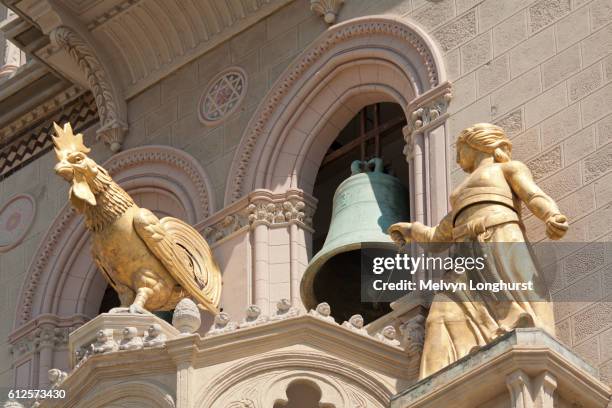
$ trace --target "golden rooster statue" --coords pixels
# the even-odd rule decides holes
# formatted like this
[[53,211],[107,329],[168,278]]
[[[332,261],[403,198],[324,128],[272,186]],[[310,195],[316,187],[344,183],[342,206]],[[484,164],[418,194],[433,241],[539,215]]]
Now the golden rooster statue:
[[54,171],[71,184],[69,197],[73,207],[84,216],[87,229],[93,234],[92,252],[94,260],[106,279],[119,295],[121,306],[110,312],[146,313],[150,311],[172,310],[183,297],[190,297],[202,308],[217,314],[222,285],[220,271],[206,242],[196,230],[179,219],[168,217],[159,219],[150,210],[138,207],[127,193],[111,179],[107,171],[86,155],[91,150],[83,144],[83,134],[74,135],[69,122],[62,128],[54,123],[57,135],[53,140],[58,162]]

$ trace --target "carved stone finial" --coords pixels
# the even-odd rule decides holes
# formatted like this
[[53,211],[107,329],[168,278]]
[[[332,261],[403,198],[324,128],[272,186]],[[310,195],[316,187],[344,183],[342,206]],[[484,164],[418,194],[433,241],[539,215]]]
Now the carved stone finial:
[[231,322],[230,316],[225,312],[221,312],[215,316],[214,320],[214,324],[212,328],[206,333],[206,337],[218,335],[237,330],[237,325],[235,322]]
[[318,14],[322,16],[327,24],[332,24],[336,21],[338,13],[344,2],[344,0],[311,0],[310,5],[311,10]]
[[164,346],[166,341],[166,336],[162,333],[161,326],[156,323],[150,325],[144,337],[143,342],[144,347],[151,347]]
[[238,328],[244,328],[262,324],[268,322],[268,316],[261,316],[261,309],[256,305],[250,305],[246,310],[246,316],[240,324]]
[[201,322],[200,312],[195,302],[188,298],[184,298],[176,305],[173,316],[172,322],[173,326],[177,328],[181,334],[187,335],[195,332],[199,329]]
[[113,333],[112,329],[103,329],[98,331],[96,337],[96,341],[92,345],[92,350],[93,354],[102,354],[110,352],[117,351],[118,349],[117,343],[113,339]]
[[342,323],[342,326],[360,334],[367,335],[368,335],[367,331],[364,328],[364,320],[361,314],[355,314],[349,318],[349,320]]
[[122,332],[122,340],[120,341],[119,348],[121,350],[135,350],[143,348],[143,342],[142,338],[137,335],[137,329],[134,327],[125,327]]
[[298,308],[292,307],[290,300],[283,298],[277,302],[277,310],[275,315],[270,318],[270,320],[280,320],[288,318],[293,317],[299,316],[300,312]]
[[330,305],[326,302],[322,302],[317,305],[316,308],[309,311],[309,315],[311,315],[320,319],[327,321],[331,323],[337,324],[335,320],[331,314],[331,309]]

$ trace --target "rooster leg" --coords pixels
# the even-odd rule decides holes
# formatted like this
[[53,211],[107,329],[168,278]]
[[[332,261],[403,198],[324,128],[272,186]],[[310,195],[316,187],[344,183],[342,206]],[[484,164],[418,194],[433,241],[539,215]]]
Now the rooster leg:
[[149,297],[153,294],[153,290],[151,288],[143,287],[137,290],[136,296],[133,303],[130,305],[129,310],[130,313],[141,314],[147,314],[149,313],[144,307]]

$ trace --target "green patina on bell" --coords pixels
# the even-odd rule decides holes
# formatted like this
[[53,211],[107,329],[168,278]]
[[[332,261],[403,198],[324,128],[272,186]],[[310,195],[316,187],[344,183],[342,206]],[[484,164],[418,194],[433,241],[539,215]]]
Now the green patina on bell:
[[323,247],[311,260],[303,276],[301,283],[301,294],[302,300],[307,309],[314,308],[319,302],[328,302],[336,319],[348,319],[352,314],[361,313],[366,321],[372,321],[387,311],[380,309],[380,305],[361,304],[361,248],[365,246],[396,248],[386,231],[389,226],[394,223],[408,220],[408,194],[400,180],[383,172],[383,159],[375,158],[367,162],[356,161],[351,164],[351,176],[340,184],[335,193],[330,227]]

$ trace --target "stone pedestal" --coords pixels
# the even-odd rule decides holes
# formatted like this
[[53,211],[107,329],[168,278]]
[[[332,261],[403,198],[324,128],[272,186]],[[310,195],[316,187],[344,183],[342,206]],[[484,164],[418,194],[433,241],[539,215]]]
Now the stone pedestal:
[[590,407],[607,407],[612,393],[611,389],[597,378],[596,371],[562,344],[544,332],[537,329],[518,329],[430,376],[394,396],[390,404],[391,408],[415,408],[436,407],[471,408],[478,407],[495,408],[500,407],[525,408]]
[[70,368],[74,367],[78,363],[76,355],[78,350],[85,350],[89,349],[91,344],[95,343],[97,338],[97,333],[101,330],[112,332],[112,338],[110,339],[118,344],[123,336],[123,330],[127,327],[132,327],[136,328],[136,336],[140,337],[144,337],[150,326],[157,323],[161,328],[160,333],[167,339],[171,339],[176,337],[180,334],[177,329],[165,321],[152,314],[108,313],[103,313],[72,332],[69,336]]

